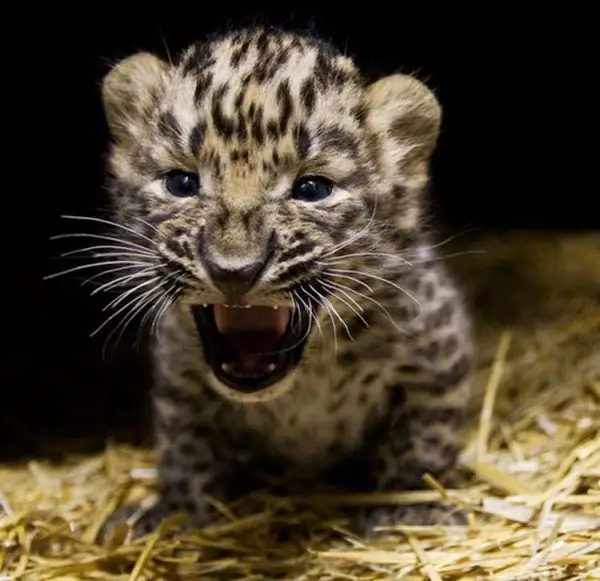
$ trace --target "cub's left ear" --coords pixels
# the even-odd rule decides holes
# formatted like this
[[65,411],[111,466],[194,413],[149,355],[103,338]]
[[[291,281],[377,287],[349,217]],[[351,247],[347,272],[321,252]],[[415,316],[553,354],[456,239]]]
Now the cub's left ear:
[[138,127],[143,126],[145,117],[159,98],[164,88],[168,65],[153,54],[142,52],[125,58],[116,64],[108,73],[102,81],[102,102],[107,122],[112,135],[118,142],[131,142],[136,140]]
[[408,75],[396,74],[382,78],[366,88],[364,99],[367,110],[367,127],[379,141],[381,155],[387,158],[386,167],[390,163],[398,170],[409,171],[418,164],[428,160],[436,146],[441,124],[441,108],[432,91],[417,79]]

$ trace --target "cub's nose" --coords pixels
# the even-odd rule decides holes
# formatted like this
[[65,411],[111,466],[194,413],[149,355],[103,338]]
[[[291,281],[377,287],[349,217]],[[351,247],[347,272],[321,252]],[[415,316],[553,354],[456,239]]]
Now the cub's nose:
[[258,261],[247,264],[238,268],[228,268],[224,267],[207,257],[205,257],[203,261],[205,269],[214,283],[230,302],[234,303],[243,297],[255,284],[265,265],[264,261]]

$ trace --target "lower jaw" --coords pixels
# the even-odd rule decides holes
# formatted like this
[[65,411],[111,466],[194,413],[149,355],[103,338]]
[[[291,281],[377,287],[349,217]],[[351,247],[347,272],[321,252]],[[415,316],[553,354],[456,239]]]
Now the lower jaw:
[[288,392],[291,387],[295,384],[294,379],[295,370],[291,370],[278,380],[253,389],[248,386],[241,386],[238,384],[233,384],[230,379],[226,378],[220,377],[213,371],[209,386],[215,393],[223,399],[232,402],[237,402],[241,404],[251,404],[275,400]]
[[212,371],[217,380],[219,381],[229,389],[244,394],[254,394],[262,392],[272,388],[285,379],[291,373],[292,369],[287,369],[287,366],[275,367],[272,372],[255,377],[244,376],[238,377],[222,369],[222,363],[209,361]]

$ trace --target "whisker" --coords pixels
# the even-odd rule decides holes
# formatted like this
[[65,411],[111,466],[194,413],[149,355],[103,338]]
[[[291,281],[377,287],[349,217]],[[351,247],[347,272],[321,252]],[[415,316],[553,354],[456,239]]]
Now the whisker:
[[136,216],[132,216],[130,217],[138,221],[145,226],[149,227],[151,229],[155,232],[159,233],[159,230],[157,226],[147,221],[140,217]]
[[48,280],[71,273],[93,268],[104,266],[126,265],[133,266],[148,266],[148,262],[138,261],[112,260],[114,261],[105,261],[94,263],[89,263],[70,268],[63,271],[45,276],[43,280]]
[[[338,292],[341,292],[349,300],[353,303],[359,311],[360,312],[364,312],[364,308],[353,298],[346,292],[338,289]],[[334,288],[332,286],[332,281],[326,282],[321,276],[319,279],[319,283],[330,288]]]
[[99,333],[101,329],[105,327],[108,323],[121,313],[133,305],[137,304],[137,301],[141,300],[145,297],[156,291],[156,287],[155,286],[138,297],[133,297],[130,301],[126,303],[111,315],[98,327],[91,333],[90,337],[93,337]]
[[[298,311],[298,326],[301,330],[303,320],[304,312],[305,312],[302,308],[298,303],[298,299],[294,297],[294,301],[297,307]],[[308,318],[307,324],[312,330],[313,322],[310,316],[310,313],[306,312],[306,315]]]
[[102,240],[127,245],[132,250],[134,249],[146,252],[150,249],[144,246],[128,240],[123,240],[117,237],[101,234],[79,232],[77,233],[66,233],[55,235],[49,239],[53,241],[57,240],[75,238],[86,238]]
[[273,352],[268,352],[264,354],[272,354],[283,353],[292,350],[303,342],[310,333],[312,329],[312,327],[309,320],[309,323],[306,330],[300,339],[297,340],[294,344],[283,349],[278,350]]
[[[325,340],[321,325],[310,303],[306,301],[299,295],[298,291],[294,290],[293,293],[296,297],[299,302],[303,305],[311,321],[316,325],[318,329],[323,343],[325,342]],[[311,328],[312,330],[312,322],[309,322]]]
[[[158,294],[153,300],[140,322],[136,339],[135,346],[139,346],[141,339],[141,332],[146,326],[150,319],[149,335],[152,336],[156,329],[155,325],[167,308],[173,303],[169,302],[172,298],[176,297],[180,290],[179,280],[175,279],[167,287],[162,290],[158,289]],[[166,286],[166,283],[161,283],[161,286]]]
[[360,257],[367,257],[371,256],[376,257],[387,257],[402,261],[406,266],[410,266],[413,264],[401,256],[396,254],[386,253],[365,252],[363,253],[355,253],[344,255],[336,256],[326,262],[321,262],[317,261],[317,263],[321,265],[334,264],[337,262],[340,262],[349,258]]
[[128,227],[123,224],[109,220],[101,218],[90,216],[62,215],[61,218],[66,219],[84,221],[88,221],[102,224],[107,225],[111,227],[118,228],[135,236],[137,236],[153,245],[156,245],[156,242],[150,238],[138,232],[132,228]]
[[460,236],[468,232],[468,230],[465,232],[459,232],[450,236],[443,240],[434,244],[427,246],[420,246],[416,248],[415,247],[415,251],[423,250],[427,251],[437,249],[451,242]]
[[156,276],[142,282],[126,291],[122,293],[106,305],[103,310],[105,311],[111,309],[115,307],[132,294],[136,292],[140,289],[150,284],[157,284],[159,287],[162,283],[160,277]]
[[151,260],[156,262],[159,259],[155,256],[151,255],[145,255],[138,252],[103,252],[101,253],[93,254],[92,258],[96,259],[111,258],[123,257],[130,258],[138,258],[142,260],[150,261]]
[[326,258],[332,255],[346,247],[354,242],[366,234],[369,230],[373,222],[376,213],[377,205],[377,200],[375,197],[375,201],[372,214],[368,222],[363,228],[346,240],[332,247],[328,252],[322,256]]
[[[337,299],[344,303],[347,307],[351,309],[366,327],[370,327],[368,323],[360,312],[365,310],[351,297],[344,291],[340,289],[336,289],[328,283],[322,280],[318,281],[325,287],[336,292],[332,292]],[[346,300],[339,296],[339,293],[342,293],[347,296],[349,300],[350,300],[356,304],[359,310],[354,307]]]
[[447,259],[460,257],[465,255],[478,254],[488,254],[488,252],[484,250],[466,250],[468,251],[463,251],[445,255],[438,255],[424,259],[413,262],[413,264],[426,264],[441,261],[443,261]]
[[163,301],[163,305],[156,310],[151,325],[150,330],[151,334],[155,334],[158,340],[160,340],[160,324],[162,319],[175,302],[181,291],[181,289],[176,280],[172,285],[171,289],[165,297]]
[[[327,304],[319,300],[318,296],[314,296],[313,294],[309,294],[309,290],[304,287],[302,287],[303,292],[314,299],[323,307],[330,319],[332,324],[332,332],[334,340],[334,352],[337,356],[338,347],[337,326],[335,320]],[[308,285],[313,291],[312,285]]]
[[[129,265],[124,265],[126,266],[122,266],[110,269],[106,269],[101,272],[83,280],[81,287],[100,277],[105,276],[128,269],[133,271],[133,273],[138,272],[137,268]],[[154,266],[149,266],[148,269],[154,268]]]
[[330,299],[317,290],[313,285],[309,285],[312,289],[314,293],[315,293],[320,297],[322,301],[328,304],[330,308],[332,313],[339,321],[345,329],[348,336],[351,341],[354,340],[346,323],[341,316]]
[[103,291],[105,292],[113,288],[118,286],[122,283],[144,277],[146,274],[150,274],[154,269],[154,267],[148,267],[132,274],[123,275],[103,284],[91,291],[90,296],[92,296],[98,293]]
[[[374,289],[369,285],[363,281],[361,281],[353,277],[346,275],[340,274],[336,274],[336,278],[340,278],[349,280],[366,288],[369,292],[373,293]],[[329,274],[329,269],[322,274]]]
[[288,291],[288,295],[292,304],[291,317],[290,325],[292,329],[296,331],[302,329],[301,322],[301,312],[297,303],[292,293]]
[[[143,251],[127,247],[127,245],[118,245],[98,245],[72,250],[61,254],[59,258],[62,258],[70,256],[98,250],[112,250],[121,252],[132,252],[134,256],[156,257],[155,253],[149,250]],[[94,256],[104,256],[109,253],[95,253]],[[129,255],[128,253],[123,255]]]
[[385,314],[396,329],[400,332],[406,335],[407,334],[406,330],[401,328],[396,322],[392,316],[386,308],[378,301],[346,285],[342,285],[333,281],[329,281],[329,285],[330,284],[339,289],[344,289],[357,295],[370,302],[374,304]]
[[[114,345],[116,349],[123,336],[124,333],[129,325],[138,314],[154,301],[158,297],[150,295],[143,297],[139,300],[134,302],[131,306],[129,313],[124,314],[121,320],[109,334],[105,340],[103,348],[103,357],[110,340],[115,333],[120,330]],[[159,292],[157,296],[161,296]]]
[[374,274],[365,272],[348,269],[328,269],[327,273],[333,276],[337,275],[334,273],[344,273],[360,275],[388,284],[393,287],[397,289],[410,298],[421,308],[421,305],[418,299],[411,293],[397,284],[384,278]]

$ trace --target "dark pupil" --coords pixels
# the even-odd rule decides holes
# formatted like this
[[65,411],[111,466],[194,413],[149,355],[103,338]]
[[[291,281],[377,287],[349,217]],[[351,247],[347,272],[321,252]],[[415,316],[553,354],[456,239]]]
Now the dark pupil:
[[167,188],[172,195],[179,196],[193,196],[198,192],[199,186],[197,178],[194,174],[183,172],[173,172],[167,176]]
[[188,175],[184,174],[180,174],[174,178],[174,183],[175,189],[179,191],[182,194],[186,194],[193,193],[194,189],[194,181],[192,177]]
[[312,201],[322,199],[329,194],[327,184],[317,180],[312,179],[308,179],[297,183],[296,196],[307,201]]

